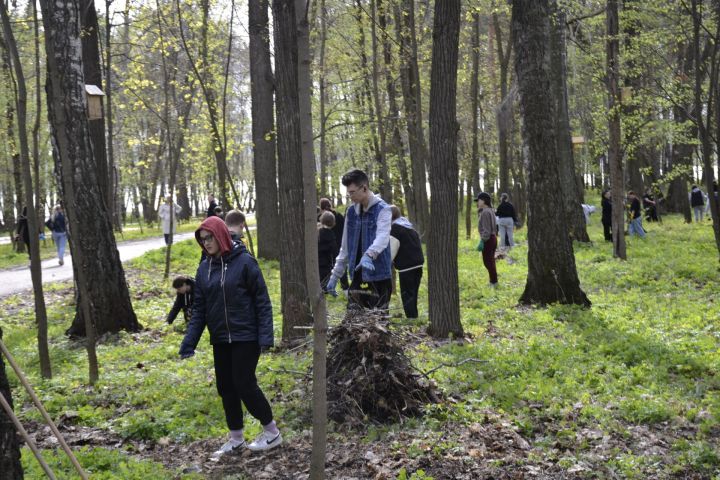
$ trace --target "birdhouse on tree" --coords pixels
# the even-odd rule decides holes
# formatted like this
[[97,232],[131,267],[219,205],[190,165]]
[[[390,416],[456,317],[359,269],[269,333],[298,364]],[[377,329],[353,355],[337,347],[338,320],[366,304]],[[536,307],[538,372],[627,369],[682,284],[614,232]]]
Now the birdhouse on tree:
[[88,120],[95,120],[103,118],[102,97],[105,96],[104,92],[98,87],[94,85],[85,85],[87,101]]

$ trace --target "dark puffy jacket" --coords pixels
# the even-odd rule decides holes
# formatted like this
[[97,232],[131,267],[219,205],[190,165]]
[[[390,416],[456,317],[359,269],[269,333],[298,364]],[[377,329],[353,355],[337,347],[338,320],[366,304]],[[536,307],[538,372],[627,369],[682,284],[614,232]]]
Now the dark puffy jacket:
[[272,308],[267,288],[261,271],[255,258],[251,256],[241,242],[234,242],[232,250],[218,258],[208,257],[199,266],[195,280],[195,290],[192,317],[180,349],[180,355],[193,353],[206,325],[210,333],[210,340],[212,344],[239,342],[257,342],[261,346],[272,346],[274,342]]

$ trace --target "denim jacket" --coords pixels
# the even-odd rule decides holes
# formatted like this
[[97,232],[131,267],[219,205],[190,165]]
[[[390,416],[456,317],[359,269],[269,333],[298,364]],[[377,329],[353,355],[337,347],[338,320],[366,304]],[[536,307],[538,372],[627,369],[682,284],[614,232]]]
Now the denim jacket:
[[375,268],[375,272],[362,271],[362,281],[369,282],[391,279],[391,254],[389,245],[391,222],[391,212],[389,206],[378,196],[374,195],[369,203],[367,211],[361,217],[359,204],[354,204],[347,210],[345,220],[341,249],[335,263],[333,274],[339,278],[348,266],[351,279],[354,275],[358,254],[358,247],[361,255],[370,252],[376,257],[373,261]]

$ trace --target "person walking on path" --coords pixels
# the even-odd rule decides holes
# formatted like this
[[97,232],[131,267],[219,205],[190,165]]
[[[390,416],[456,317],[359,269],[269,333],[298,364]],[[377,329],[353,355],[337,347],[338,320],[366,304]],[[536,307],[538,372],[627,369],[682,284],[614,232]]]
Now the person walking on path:
[[629,236],[636,235],[645,239],[646,233],[642,225],[642,217],[640,201],[634,191],[628,191],[628,200],[630,201],[629,210],[630,221],[629,223],[628,232]]
[[489,274],[489,283],[491,287],[497,287],[498,282],[498,278],[496,269],[495,254],[497,243],[496,233],[497,229],[496,218],[492,208],[492,200],[490,195],[485,192],[480,192],[476,198],[478,213],[478,229],[481,239],[478,245],[478,250],[482,252],[483,262]]
[[400,209],[396,206],[391,205],[392,221],[390,243],[393,262],[399,277],[400,293],[406,318],[418,318],[417,304],[418,294],[423,272],[424,258],[421,241],[419,235],[409,220],[401,215]]
[[[341,247],[343,233],[344,229],[345,219],[343,215],[332,208],[332,204],[330,200],[326,198],[321,198],[319,204],[318,221],[320,223],[323,212],[331,212],[335,219],[335,224],[332,230],[335,236],[338,253]],[[346,291],[349,287],[348,274],[345,272],[340,279],[341,288]]]
[[169,195],[165,197],[165,203],[161,205],[158,211],[158,215],[160,219],[166,245],[170,245],[171,222],[172,224],[172,233],[176,233],[177,229],[177,216],[183,209],[178,205],[173,203],[171,195]]
[[64,257],[67,240],[67,225],[65,216],[61,205],[56,205],[53,213],[46,224],[46,225],[51,231],[52,238],[57,250],[59,265],[64,265]]
[[166,319],[167,324],[172,324],[181,310],[187,325],[191,317],[194,298],[194,289],[195,281],[191,277],[184,275],[180,275],[174,278],[172,285],[177,294],[176,299]]
[[338,281],[348,267],[351,281],[348,298],[348,308],[371,308],[388,309],[392,291],[391,268],[391,253],[388,247],[391,227],[391,209],[380,196],[373,193],[369,188],[369,180],[365,172],[354,168],[343,176],[341,182],[347,189],[347,195],[352,203],[347,210],[340,251],[335,261],[335,266],[327,285],[327,291],[334,291]]
[[[257,261],[250,255],[242,242],[233,242],[225,223],[218,217],[207,217],[196,230],[195,238],[208,257],[198,268],[195,280],[195,294],[191,320],[179,351],[181,359],[193,356],[204,329],[208,329],[212,346],[217,389],[222,401],[230,438],[213,456],[218,457],[246,446],[253,451],[267,450],[279,446],[282,442],[281,434],[273,418],[271,406],[257,383],[256,370],[261,352],[273,346],[274,341],[272,307],[267,287]],[[252,443],[246,444],[244,437],[243,403],[251,415],[261,422],[263,430]]]
[[706,195],[697,185],[692,185],[691,191],[689,195],[690,197],[690,203],[694,213],[694,217],[696,222],[702,222],[704,214]]
[[514,240],[513,235],[514,227],[518,220],[514,207],[509,201],[509,195],[506,193],[502,193],[500,197],[500,203],[496,209],[497,223],[499,231],[500,243],[500,249],[505,252],[509,251],[514,245]]
[[[331,211],[322,211],[318,231],[318,254],[319,276],[323,291],[326,291],[327,283],[330,278],[335,259],[339,252],[338,244],[333,229],[335,225],[335,217]],[[327,293],[336,294],[335,289]]]
[[612,242],[612,209],[611,194],[610,190],[605,190],[602,194],[601,204],[602,212],[601,222],[602,222],[605,241]]

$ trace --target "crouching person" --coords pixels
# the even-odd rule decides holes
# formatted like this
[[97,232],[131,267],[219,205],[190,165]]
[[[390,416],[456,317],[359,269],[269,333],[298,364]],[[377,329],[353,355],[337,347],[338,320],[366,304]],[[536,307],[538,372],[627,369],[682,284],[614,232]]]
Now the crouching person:
[[166,321],[168,324],[172,324],[181,310],[182,310],[184,318],[186,323],[190,320],[191,316],[194,294],[194,287],[195,281],[190,277],[184,275],[180,275],[174,278],[172,285],[177,294],[175,301],[167,317]]
[[[257,384],[256,369],[261,351],[273,346],[272,308],[264,278],[256,260],[249,254],[242,242],[233,242],[223,220],[218,217],[208,217],[195,232],[195,238],[206,254],[206,258],[199,266],[195,281],[195,296],[191,320],[179,352],[182,359],[193,355],[205,327],[207,326],[213,348],[214,364],[218,392],[221,397],[231,438],[212,456],[217,457],[245,447],[257,452],[279,446],[283,440],[274,421],[270,404]],[[251,443],[246,445],[243,433],[243,415],[242,404],[263,426],[263,432]]]

